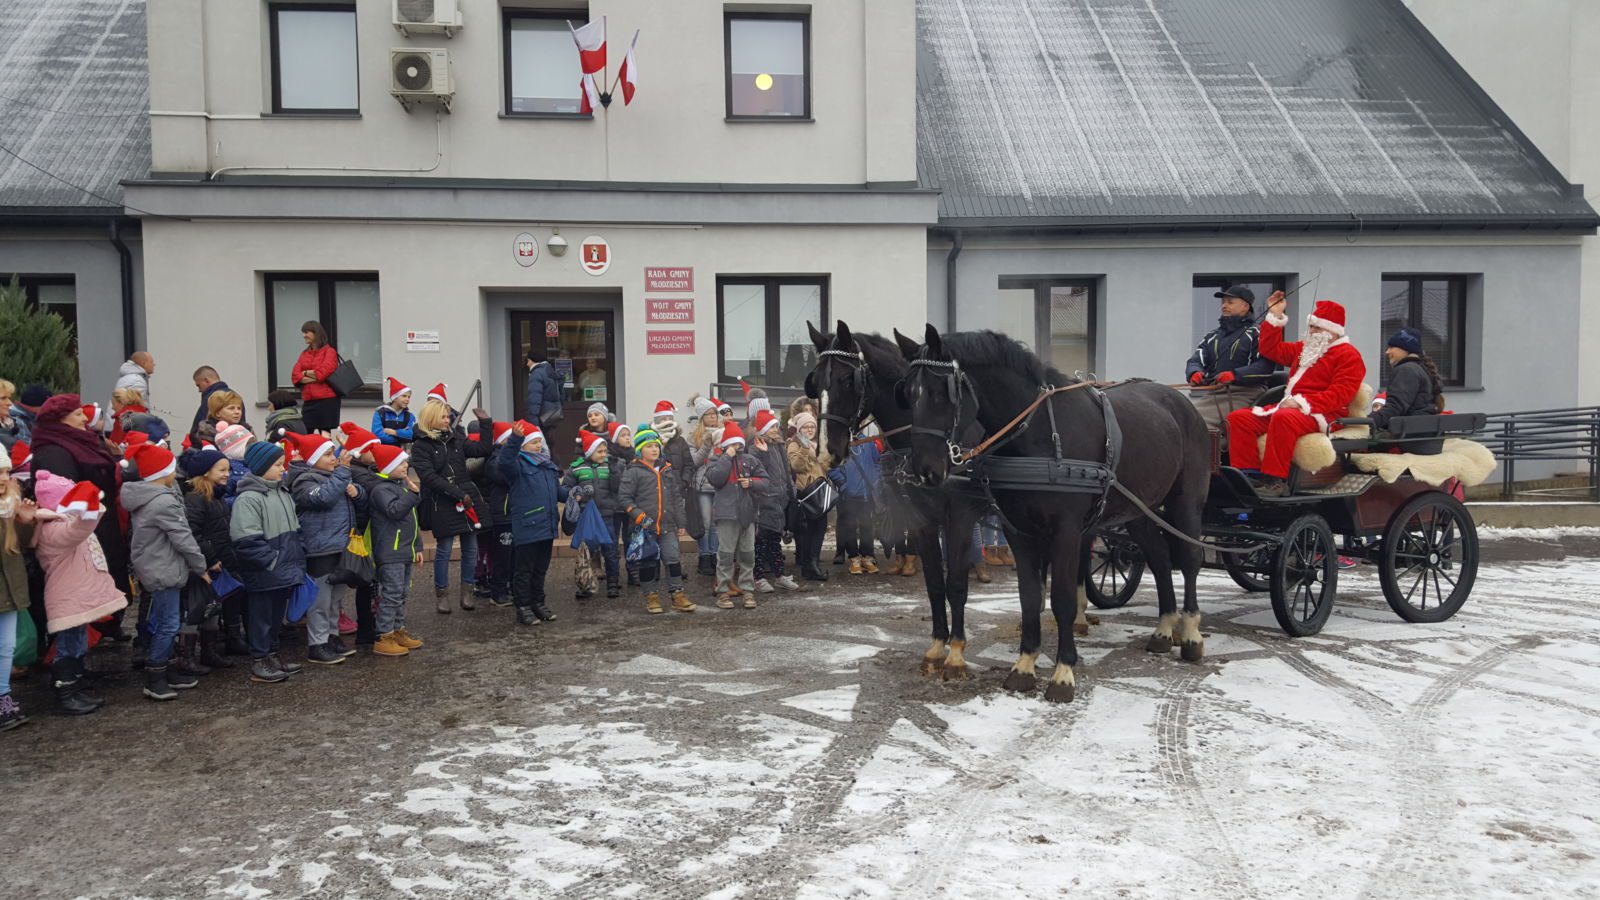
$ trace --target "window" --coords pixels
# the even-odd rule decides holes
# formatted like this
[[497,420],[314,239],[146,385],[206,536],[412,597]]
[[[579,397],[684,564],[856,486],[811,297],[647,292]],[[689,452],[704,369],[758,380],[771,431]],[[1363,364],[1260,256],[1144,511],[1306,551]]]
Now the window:
[[[1275,291],[1287,290],[1288,276],[1280,275],[1245,275],[1211,276],[1194,277],[1192,290],[1193,340],[1197,345],[1202,337],[1214,329],[1220,316],[1220,299],[1214,295],[1229,287],[1240,286],[1248,288],[1255,297],[1254,309],[1257,317],[1265,316],[1267,298]],[[1289,297],[1286,312],[1292,322],[1295,318],[1294,309],[1295,297]]]
[[295,274],[269,274],[265,278],[267,312],[269,384],[274,388],[293,389],[293,364],[305,347],[300,327],[307,320],[319,321],[328,333],[330,344],[360,372],[367,387],[359,396],[377,397],[383,373],[378,276],[374,274],[349,273],[329,274]]
[[579,115],[582,71],[576,46],[570,29],[585,24],[588,18],[586,11],[558,12],[509,9],[504,11],[503,45],[505,98],[503,111],[508,115]]
[[295,3],[269,5],[272,106],[273,113],[320,114],[355,114],[359,112],[357,62],[356,11],[353,5]]
[[815,349],[806,326],[808,322],[822,328],[829,318],[827,277],[796,278],[718,277],[719,381],[730,382],[743,377],[754,384],[800,388],[815,361]]
[[[1466,278],[1461,276],[1431,275],[1399,275],[1385,274],[1382,283],[1382,332],[1384,340],[1403,327],[1410,327],[1421,335],[1424,353],[1434,360],[1445,385],[1460,386],[1464,384]],[[1386,360],[1382,365],[1381,384],[1387,388],[1391,369]]]
[[729,118],[805,120],[811,118],[809,66],[809,15],[741,13],[725,14],[726,90],[727,114]]
[[983,321],[978,323],[961,322],[961,328],[993,328],[1028,343],[1046,364],[1067,375],[1093,372],[1096,365],[1095,322],[1096,288],[1094,279],[1026,276],[1001,276],[997,295],[998,303],[982,314]]
[[74,333],[69,347],[69,352],[76,356],[77,350],[77,311],[75,291],[75,278],[71,275],[0,274],[0,285],[9,285],[14,278],[23,290],[26,302],[31,307],[58,315]]

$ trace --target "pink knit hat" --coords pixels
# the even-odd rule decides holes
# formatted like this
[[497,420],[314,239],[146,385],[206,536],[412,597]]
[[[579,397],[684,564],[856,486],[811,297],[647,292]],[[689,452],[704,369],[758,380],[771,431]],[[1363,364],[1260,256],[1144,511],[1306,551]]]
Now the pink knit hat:
[[253,435],[248,428],[237,424],[229,424],[218,431],[213,442],[215,447],[231,460],[243,461],[245,450]]

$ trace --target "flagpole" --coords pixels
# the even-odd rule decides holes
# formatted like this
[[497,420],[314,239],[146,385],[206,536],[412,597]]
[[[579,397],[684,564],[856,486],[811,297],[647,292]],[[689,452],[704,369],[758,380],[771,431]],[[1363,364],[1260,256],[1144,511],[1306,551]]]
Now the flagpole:
[[[605,177],[609,183],[610,177],[609,109],[610,103],[610,94],[609,90],[602,95],[603,123],[603,130]],[[609,38],[608,16],[602,16],[602,41],[606,42]],[[609,67],[609,59],[607,59],[607,67]],[[602,75],[606,74],[603,69]]]

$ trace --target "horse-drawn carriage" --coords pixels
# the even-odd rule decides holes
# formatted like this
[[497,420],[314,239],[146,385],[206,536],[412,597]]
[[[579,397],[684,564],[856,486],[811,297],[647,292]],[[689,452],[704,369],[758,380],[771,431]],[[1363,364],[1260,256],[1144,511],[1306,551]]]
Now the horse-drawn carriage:
[[[1269,593],[1275,617],[1287,635],[1302,636],[1318,633],[1331,615],[1342,558],[1377,566],[1384,597],[1397,615],[1409,622],[1441,622],[1455,615],[1471,593],[1479,560],[1478,536],[1472,518],[1458,496],[1463,479],[1477,484],[1495,465],[1489,450],[1462,437],[1483,430],[1483,414],[1416,415],[1391,420],[1384,434],[1372,435],[1372,420],[1353,415],[1336,421],[1330,435],[1306,435],[1297,447],[1287,493],[1281,497],[1262,497],[1240,470],[1222,465],[1220,448],[1213,454],[1213,472],[1203,520],[1205,536],[1216,546],[1249,551],[1208,553],[1205,567],[1224,570],[1245,591]],[[1096,534],[1084,580],[1089,601],[1103,610],[1127,604],[1139,587],[1147,564],[1135,543],[1115,530]],[[1350,409],[1357,415],[1370,406],[1371,390],[1365,387]]]

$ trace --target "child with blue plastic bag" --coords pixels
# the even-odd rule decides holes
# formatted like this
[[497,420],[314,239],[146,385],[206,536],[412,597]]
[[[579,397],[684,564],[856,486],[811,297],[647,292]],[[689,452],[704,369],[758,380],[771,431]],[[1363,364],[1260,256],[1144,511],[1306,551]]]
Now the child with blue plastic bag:
[[663,613],[659,587],[662,568],[666,569],[670,601],[674,610],[687,613],[697,609],[683,590],[683,577],[678,534],[680,523],[685,522],[685,490],[679,474],[662,456],[662,443],[658,433],[641,425],[634,434],[635,459],[624,469],[619,490],[619,504],[634,533],[630,534],[630,550],[637,531],[645,531],[658,542],[658,557],[654,563],[641,565],[640,582],[646,593],[646,611],[651,614]]
[[548,452],[542,429],[525,421],[517,421],[512,430],[514,435],[495,451],[489,462],[490,476],[508,488],[507,513],[511,521],[514,545],[513,556],[512,596],[518,624],[526,626],[555,620],[557,616],[546,607],[545,583],[555,540],[560,531],[560,504],[569,494],[560,479],[560,471]]

